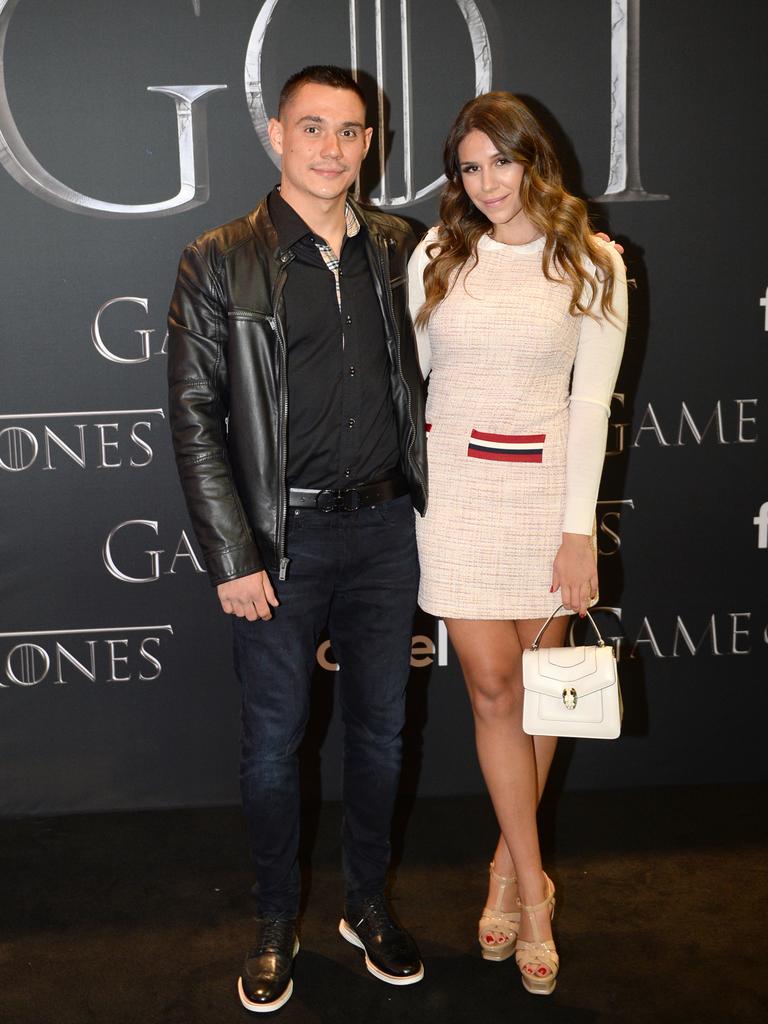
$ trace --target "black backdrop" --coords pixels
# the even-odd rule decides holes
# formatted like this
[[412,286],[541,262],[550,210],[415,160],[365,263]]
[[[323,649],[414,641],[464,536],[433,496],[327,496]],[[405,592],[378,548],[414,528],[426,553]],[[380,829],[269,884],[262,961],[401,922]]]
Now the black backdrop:
[[[236,799],[238,697],[229,653],[229,627],[201,566],[176,480],[165,418],[164,318],[180,248],[192,237],[251,208],[278,175],[259,138],[259,104],[272,114],[281,80],[307,62],[350,64],[353,39],[378,134],[364,179],[373,196],[423,228],[434,222],[442,137],[462,100],[489,83],[529,97],[556,134],[572,188],[589,197],[612,193],[593,207],[597,221],[625,243],[634,290],[626,360],[617,387],[599,512],[602,625],[619,643],[627,722],[622,741],[565,745],[558,768],[569,788],[752,780],[765,776],[758,733],[768,657],[768,490],[764,424],[768,320],[763,177],[766,164],[766,7],[761,2],[656,2],[588,0],[351,0],[0,0],[3,84],[0,98],[2,347],[0,442],[2,604],[0,626],[0,814],[202,804]],[[404,787],[420,794],[475,792],[481,788],[460,672],[440,625],[422,616],[416,623]],[[333,672],[318,667],[316,709],[306,753],[307,777],[327,799],[338,797],[340,732],[333,704]],[[379,153],[387,153],[383,201]],[[376,81],[384,92],[379,131]]]

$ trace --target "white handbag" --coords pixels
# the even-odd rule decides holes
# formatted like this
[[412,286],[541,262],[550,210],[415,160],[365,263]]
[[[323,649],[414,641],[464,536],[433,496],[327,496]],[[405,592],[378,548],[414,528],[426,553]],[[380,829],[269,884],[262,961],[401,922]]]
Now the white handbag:
[[623,710],[614,648],[604,641],[591,615],[586,613],[598,638],[597,645],[554,648],[540,648],[541,636],[562,604],[543,625],[530,648],[522,653],[522,670],[524,691],[523,714],[523,730],[530,735],[613,739],[619,737]]

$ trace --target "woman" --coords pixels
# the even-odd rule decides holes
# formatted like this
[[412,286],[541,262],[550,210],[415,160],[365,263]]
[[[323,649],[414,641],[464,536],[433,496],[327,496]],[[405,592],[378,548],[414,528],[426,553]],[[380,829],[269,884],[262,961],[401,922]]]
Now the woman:
[[424,375],[430,374],[428,404],[430,502],[425,519],[416,522],[421,566],[420,604],[428,612],[444,618],[465,677],[474,716],[478,756],[502,832],[491,863],[489,892],[478,935],[484,958],[503,961],[514,952],[525,988],[535,994],[550,994],[555,987],[559,964],[551,928],[555,887],[542,869],[535,813],[555,751],[555,738],[527,736],[522,729],[522,651],[530,646],[543,621],[562,604],[542,643],[563,646],[568,613],[584,614],[597,597],[594,514],[604,454],[610,401],[621,357],[626,326],[626,277],[618,252],[590,233],[585,204],[563,190],[559,164],[547,135],[526,106],[510,93],[494,92],[472,99],[460,112],[447,139],[444,156],[447,181],[441,201],[440,222],[419,245],[410,262],[410,297]]

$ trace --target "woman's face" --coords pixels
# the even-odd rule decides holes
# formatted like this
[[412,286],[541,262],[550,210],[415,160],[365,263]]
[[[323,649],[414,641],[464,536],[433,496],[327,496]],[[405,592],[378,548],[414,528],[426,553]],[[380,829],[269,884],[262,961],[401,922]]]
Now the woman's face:
[[531,239],[517,237],[531,234],[532,226],[523,213],[519,192],[524,172],[524,166],[498,152],[496,144],[484,133],[474,129],[463,139],[458,148],[458,154],[463,186],[470,200],[494,225],[493,234],[496,239],[513,244]]

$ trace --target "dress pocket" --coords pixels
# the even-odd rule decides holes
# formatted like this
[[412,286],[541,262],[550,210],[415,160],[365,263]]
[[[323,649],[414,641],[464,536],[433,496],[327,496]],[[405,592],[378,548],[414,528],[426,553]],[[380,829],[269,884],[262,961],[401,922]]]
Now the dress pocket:
[[511,435],[487,432],[472,428],[467,451],[468,457],[500,462],[535,463],[542,464],[545,435],[541,433],[537,434]]

